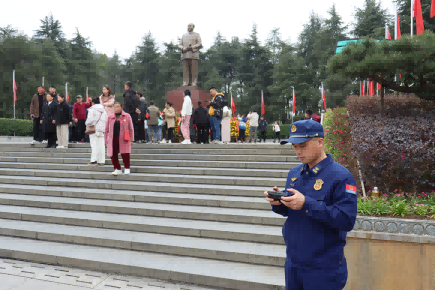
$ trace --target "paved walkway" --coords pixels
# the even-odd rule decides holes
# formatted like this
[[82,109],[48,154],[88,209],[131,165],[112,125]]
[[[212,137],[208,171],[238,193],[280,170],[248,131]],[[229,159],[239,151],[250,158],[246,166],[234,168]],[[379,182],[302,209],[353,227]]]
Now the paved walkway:
[[78,269],[39,264],[13,260],[7,259],[0,259],[0,290],[84,290],[88,289],[109,290],[208,290],[218,290],[214,288],[208,288],[185,284],[174,284],[170,282],[155,279],[129,276],[118,276],[118,275]]

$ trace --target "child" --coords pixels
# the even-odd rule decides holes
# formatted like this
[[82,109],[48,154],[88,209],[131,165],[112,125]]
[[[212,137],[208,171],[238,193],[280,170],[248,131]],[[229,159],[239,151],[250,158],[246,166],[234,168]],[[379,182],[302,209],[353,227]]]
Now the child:
[[58,95],[58,102],[56,115],[55,120],[58,143],[57,149],[63,149],[68,148],[68,125],[71,126],[71,122],[72,120],[71,116],[69,112],[69,107],[67,103],[65,101],[65,97],[62,95]]
[[267,125],[267,121],[264,118],[264,116],[261,116],[259,122],[259,129],[261,133],[259,141],[261,144],[261,139],[263,139],[265,144],[266,142]]
[[239,121],[239,143],[242,143],[242,139],[244,144],[245,143],[245,137],[246,123],[248,120],[246,116],[246,115],[241,116],[243,117],[237,116],[237,118]]
[[280,141],[280,128],[278,122],[277,120],[273,126],[273,130],[275,133],[275,138],[273,142],[275,143],[275,142],[278,137],[279,143]]

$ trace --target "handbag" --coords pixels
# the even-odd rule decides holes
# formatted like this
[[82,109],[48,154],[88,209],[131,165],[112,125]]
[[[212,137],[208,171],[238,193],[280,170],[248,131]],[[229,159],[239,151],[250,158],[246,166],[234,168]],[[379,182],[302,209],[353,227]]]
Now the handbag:
[[96,132],[95,125],[91,126],[89,126],[85,132],[85,134],[89,135],[97,133]]

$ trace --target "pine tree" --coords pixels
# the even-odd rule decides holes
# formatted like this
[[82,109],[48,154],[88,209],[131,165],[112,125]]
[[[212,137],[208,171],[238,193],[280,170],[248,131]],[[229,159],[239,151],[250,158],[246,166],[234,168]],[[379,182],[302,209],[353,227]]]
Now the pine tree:
[[51,13],[43,19],[40,20],[41,24],[39,29],[35,31],[35,39],[50,39],[54,43],[56,48],[58,52],[65,60],[67,56],[66,49],[66,40],[59,20],[54,20],[53,16]]
[[365,0],[363,8],[355,8],[355,19],[354,28],[352,32],[355,37],[358,38],[369,37],[377,39],[385,39],[385,24],[391,23],[391,16],[387,13],[387,9],[382,9],[381,2],[376,2],[376,0]]

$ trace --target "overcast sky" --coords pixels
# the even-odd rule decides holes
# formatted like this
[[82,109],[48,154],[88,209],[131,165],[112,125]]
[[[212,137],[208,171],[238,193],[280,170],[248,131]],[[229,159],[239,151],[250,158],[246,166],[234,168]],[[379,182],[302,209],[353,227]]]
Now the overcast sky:
[[[115,51],[123,58],[129,57],[134,51],[136,46],[140,44],[143,36],[150,30],[161,50],[163,42],[177,41],[177,37],[181,37],[187,31],[187,24],[191,22],[195,23],[195,31],[200,33],[205,51],[211,46],[218,31],[229,40],[234,36],[238,36],[242,40],[249,37],[254,23],[258,24],[258,37],[263,44],[272,29],[279,28],[283,39],[295,42],[307,20],[312,9],[322,17],[327,17],[327,11],[335,1],[338,12],[347,24],[353,21],[354,7],[362,7],[365,0],[346,0],[282,1],[271,0],[261,1],[222,0],[214,1],[114,1],[110,0],[104,1],[79,0],[73,1],[33,1],[2,1],[2,14],[0,18],[0,27],[4,27],[10,24],[15,28],[29,36],[33,36],[34,32],[41,25],[40,20],[51,12],[56,20],[60,20],[65,36],[69,39],[73,37],[77,26],[82,35],[92,41],[92,48],[111,57]],[[392,1],[383,0],[381,5],[393,14],[394,6]]]

